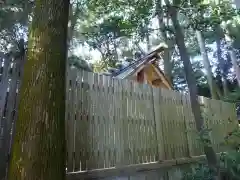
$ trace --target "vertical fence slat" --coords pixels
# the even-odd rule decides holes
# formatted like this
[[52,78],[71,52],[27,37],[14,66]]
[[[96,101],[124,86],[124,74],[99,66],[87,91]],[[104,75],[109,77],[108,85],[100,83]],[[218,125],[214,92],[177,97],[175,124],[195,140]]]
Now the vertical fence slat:
[[153,88],[153,94],[154,112],[153,112],[155,117],[156,131],[157,149],[158,150],[157,155],[158,161],[163,161],[165,158],[164,139],[163,134],[163,127],[162,123],[164,114],[163,115],[163,110],[164,110],[162,106],[161,97],[161,90],[157,89],[158,88]]
[[66,111],[67,117],[66,121],[67,125],[67,141],[68,155],[67,170],[70,172],[74,171],[74,155],[75,157],[74,143],[75,135],[74,137],[75,119],[75,106],[74,108],[75,100],[75,96],[76,86],[75,88],[76,80],[76,71],[72,70],[68,75],[67,87],[68,97],[67,95],[68,100],[67,101],[67,113]]
[[98,79],[98,94],[99,102],[101,102],[101,109],[98,105],[96,108],[98,108],[100,114],[99,119],[99,132],[100,136],[99,140],[100,146],[99,144],[100,150],[100,166],[101,168],[105,167],[105,138],[105,134],[104,117],[105,119],[103,112],[104,112],[105,104],[105,100],[103,84],[103,76],[99,76]]
[[76,93],[76,97],[75,101],[76,105],[76,109],[75,126],[75,143],[74,141],[75,147],[75,158],[74,171],[80,171],[81,169],[81,164],[82,146],[84,145],[81,140],[81,126],[82,126],[81,122],[82,104],[82,93],[81,89],[82,81],[82,71],[80,71],[75,75],[77,75],[76,80],[76,84],[75,88]]
[[0,80],[0,179],[2,179],[7,173],[9,158],[12,142],[12,137],[14,133],[15,128],[14,127],[14,123],[16,119],[17,115],[17,109],[19,99],[18,95],[19,93],[19,89],[21,82],[21,73],[23,68],[24,62],[23,57],[15,58],[11,56],[0,56],[1,61]]

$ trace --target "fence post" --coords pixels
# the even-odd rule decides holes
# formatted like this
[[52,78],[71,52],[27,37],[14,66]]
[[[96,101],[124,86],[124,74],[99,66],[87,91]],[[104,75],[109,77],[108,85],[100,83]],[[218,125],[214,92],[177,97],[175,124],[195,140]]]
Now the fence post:
[[162,116],[161,107],[161,89],[159,88],[155,88],[151,87],[152,93],[152,98],[153,110],[153,114],[155,125],[155,132],[156,136],[157,150],[158,154],[157,155],[157,159],[158,161],[162,161],[165,160],[165,150],[163,141],[163,137],[162,133],[163,133],[162,123],[161,119],[162,121],[161,114]]

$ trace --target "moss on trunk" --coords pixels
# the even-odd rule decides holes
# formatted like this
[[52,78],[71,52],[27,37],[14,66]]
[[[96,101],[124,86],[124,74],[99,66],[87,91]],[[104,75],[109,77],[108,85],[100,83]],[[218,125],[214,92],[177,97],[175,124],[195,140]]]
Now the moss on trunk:
[[67,29],[69,4],[69,0],[35,0],[34,17],[30,29],[28,50],[27,59],[24,70],[22,86],[20,92],[20,101],[19,105],[18,118],[16,122],[16,130],[11,157],[9,172],[9,180],[58,180],[65,179],[65,117],[65,71],[67,43]]

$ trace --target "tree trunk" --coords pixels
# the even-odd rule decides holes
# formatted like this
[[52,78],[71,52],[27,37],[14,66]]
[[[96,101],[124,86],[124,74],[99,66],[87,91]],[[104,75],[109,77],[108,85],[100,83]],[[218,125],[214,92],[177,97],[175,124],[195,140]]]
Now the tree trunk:
[[223,36],[223,34],[222,30],[220,26],[217,26],[216,29],[216,35],[217,33],[216,37],[217,53],[217,58],[220,66],[220,70],[222,79],[223,87],[224,96],[228,95],[229,92],[227,80],[224,70],[224,66],[225,66],[223,59],[221,55],[221,40]]
[[207,79],[209,86],[211,94],[211,97],[214,99],[219,99],[218,94],[216,89],[216,85],[217,87],[215,80],[214,82],[211,66],[209,60],[208,55],[206,51],[205,42],[201,32],[198,30],[196,30],[196,34],[200,49],[203,60],[203,64],[205,69],[207,73]]
[[149,52],[151,48],[150,42],[150,38],[149,35],[150,37],[149,31],[146,35],[146,39],[147,47],[147,52]]
[[[192,109],[192,110],[196,124],[196,129],[197,127],[198,132],[202,132],[204,127],[203,128],[204,123],[203,119],[201,115],[200,105],[199,105],[197,93],[196,79],[195,79],[189,55],[188,55],[186,46],[184,42],[184,36],[181,27],[177,18],[177,12],[175,8],[176,7],[171,6],[169,0],[165,0],[165,2],[168,8],[168,12],[172,20],[173,26],[175,30],[176,42],[177,45],[179,49],[181,60],[183,62],[186,80],[188,85],[190,98]],[[211,146],[205,145],[204,146],[204,150],[209,166],[214,169],[216,168],[218,171],[218,163],[216,154]]]
[[24,67],[23,80],[20,92],[20,101],[19,105],[18,118],[16,122],[16,130],[11,157],[9,173],[9,180],[65,180],[65,89],[65,74],[67,43],[67,31],[69,4],[69,0],[37,0],[35,3],[34,16],[30,30],[29,39],[27,59],[26,63]]
[[229,52],[233,66],[236,76],[237,82],[240,89],[240,66],[238,64],[236,55],[233,49],[230,49]]
[[226,30],[227,33],[225,33],[225,39],[228,45],[229,49],[229,53],[233,67],[236,77],[239,88],[240,88],[240,67],[238,61],[237,63],[237,59],[236,54],[234,50],[233,41],[231,37],[230,38],[229,33],[227,29]]
[[158,14],[158,19],[160,30],[160,35],[162,39],[162,41],[166,43],[168,46],[168,48],[164,50],[163,58],[164,60],[164,72],[166,77],[171,84],[172,84],[172,71],[173,65],[171,61],[171,57],[172,53],[170,50],[171,46],[167,37],[165,30],[165,25],[163,21],[159,15]]
[[75,9],[75,10],[74,12],[73,5],[70,5],[69,8],[69,14],[70,26],[68,30],[68,44],[69,46],[73,37],[75,27],[77,23],[77,21],[81,11],[80,6],[78,1]]
[[170,50],[171,47],[165,31],[166,28],[164,23],[163,20],[163,13],[161,9],[161,0],[157,0],[156,2],[157,10],[156,8],[157,14],[157,18],[159,26],[159,31],[161,38],[162,41],[168,45],[168,48],[164,50],[163,58],[164,60],[164,73],[169,82],[172,84],[172,71],[173,65],[171,61],[171,56],[172,52]]
[[[114,47],[113,52],[113,58],[115,61],[114,65],[115,63],[115,66],[118,61],[119,59],[118,51],[117,50],[118,46],[116,41],[113,41],[113,49]],[[116,33],[115,35],[114,33],[114,37],[117,37]]]

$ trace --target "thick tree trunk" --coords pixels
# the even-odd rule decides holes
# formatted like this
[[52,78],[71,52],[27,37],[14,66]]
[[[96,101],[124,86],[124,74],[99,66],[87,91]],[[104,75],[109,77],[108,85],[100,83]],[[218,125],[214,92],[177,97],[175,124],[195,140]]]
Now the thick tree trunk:
[[69,0],[37,0],[35,3],[34,16],[30,30],[27,60],[24,69],[23,80],[20,92],[20,101],[19,105],[18,118],[16,122],[16,130],[11,157],[9,173],[9,180],[65,180],[65,89],[65,72],[67,44],[67,29],[69,5]]
[[240,67],[237,61],[237,58],[235,53],[233,49],[230,49],[229,52],[233,66],[234,71],[236,75],[236,78],[238,83],[239,89],[240,87]]
[[196,34],[200,48],[201,53],[203,60],[203,64],[205,69],[207,73],[207,79],[209,86],[211,94],[211,97],[214,99],[219,99],[216,87],[217,86],[215,81],[214,81],[211,67],[207,52],[206,51],[205,42],[201,32],[202,31],[196,30]]
[[[166,5],[168,6],[168,10],[169,14],[171,17],[173,24],[174,30],[175,28],[176,43],[179,49],[181,60],[183,62],[184,66],[185,75],[189,90],[190,99],[192,108],[192,110],[196,124],[196,129],[197,127],[198,132],[202,132],[204,127],[203,128],[204,123],[201,114],[200,106],[198,100],[197,91],[196,80],[194,76],[192,66],[191,64],[189,55],[188,55],[186,46],[184,42],[184,36],[181,27],[177,18],[177,12],[175,8],[176,7],[171,6],[169,0],[165,0]],[[204,151],[206,155],[208,162],[209,166],[218,170],[218,163],[216,154],[211,146],[205,145],[204,146]]]

